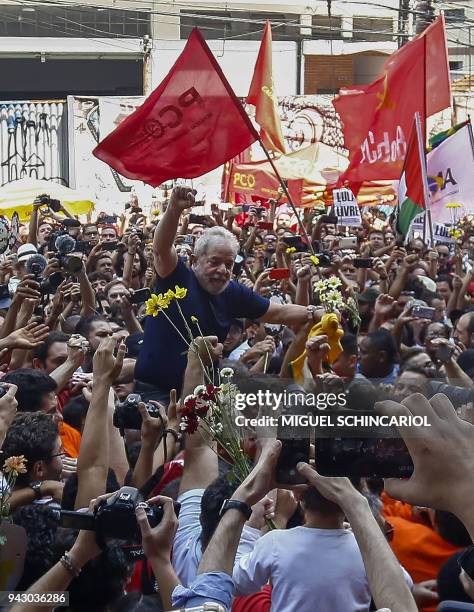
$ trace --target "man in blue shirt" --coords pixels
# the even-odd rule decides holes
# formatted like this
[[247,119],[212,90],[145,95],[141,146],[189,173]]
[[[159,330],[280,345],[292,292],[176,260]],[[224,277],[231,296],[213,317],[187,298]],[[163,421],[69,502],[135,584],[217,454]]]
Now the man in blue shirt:
[[[315,308],[296,305],[283,305],[272,302],[231,279],[234,261],[240,247],[235,236],[222,227],[216,227],[206,230],[196,242],[191,268],[187,268],[179,259],[174,244],[181,214],[194,205],[194,193],[190,188],[178,187],[173,190],[168,207],[155,232],[153,246],[155,267],[158,278],[155,293],[163,293],[178,286],[187,289],[187,296],[178,302],[193,335],[216,336],[220,342],[225,341],[232,319],[243,318],[293,326],[302,325],[315,316]],[[149,390],[154,389],[153,398],[166,400],[171,389],[175,388],[179,393],[186,364],[187,345],[183,338],[189,343],[189,334],[174,299],[166,310],[166,314],[177,328],[180,334],[161,312],[156,317],[148,316],[145,324],[144,341],[135,370],[138,391],[145,391],[139,384],[145,382]]]

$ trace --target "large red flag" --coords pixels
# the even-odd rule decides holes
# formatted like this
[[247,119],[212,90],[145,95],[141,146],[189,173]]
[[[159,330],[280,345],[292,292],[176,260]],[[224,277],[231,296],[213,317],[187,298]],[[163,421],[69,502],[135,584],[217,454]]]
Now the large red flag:
[[255,105],[256,109],[256,120],[261,128],[261,138],[267,149],[285,154],[286,150],[282,132],[277,100],[275,95],[272,71],[272,36],[270,23],[267,21],[257,59],[255,66],[254,73],[247,98],[247,103]]
[[194,28],[183,51],[164,80],[136,111],[128,117],[94,149],[93,153],[124,176],[143,181],[156,187],[171,178],[194,178],[212,170],[235,156],[258,139],[258,135],[197,28]]
[[345,145],[349,152],[349,167],[339,180],[356,181],[399,179],[407,149],[407,143],[414,114],[418,112],[424,127],[425,118],[451,105],[451,95],[443,16],[441,16],[421,34],[389,57],[384,66],[384,74],[370,85],[352,90],[341,90],[340,95],[333,101],[343,123]]

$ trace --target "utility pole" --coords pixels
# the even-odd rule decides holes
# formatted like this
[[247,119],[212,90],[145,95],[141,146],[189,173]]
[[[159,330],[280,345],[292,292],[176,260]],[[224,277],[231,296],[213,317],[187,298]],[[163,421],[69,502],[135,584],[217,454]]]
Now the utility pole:
[[408,40],[408,30],[409,20],[410,4],[410,0],[399,0],[398,28],[398,48],[402,47]]
[[151,92],[152,86],[151,61],[151,51],[153,47],[153,41],[149,35],[144,35],[141,41],[141,50],[143,54],[143,90],[144,96],[148,96]]
[[435,19],[435,15],[431,0],[421,0],[416,4],[415,26],[415,30],[416,34],[419,34],[425,30]]

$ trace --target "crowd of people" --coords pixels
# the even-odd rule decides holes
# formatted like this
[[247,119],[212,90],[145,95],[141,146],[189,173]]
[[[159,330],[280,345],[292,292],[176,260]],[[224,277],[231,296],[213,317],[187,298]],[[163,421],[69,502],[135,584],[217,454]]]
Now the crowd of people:
[[[194,215],[195,191],[175,186],[161,214],[144,215],[136,200],[115,218],[100,213],[95,221],[80,222],[62,206],[52,208],[43,197],[35,201],[30,221],[20,227],[21,244],[2,256],[0,283],[7,288],[0,299],[0,422],[3,529],[17,556],[7,588],[31,594],[67,592],[69,603],[42,603],[43,609],[108,612],[185,609],[243,612],[413,612],[474,610],[474,486],[474,229],[467,226],[450,243],[428,244],[420,237],[400,241],[393,219],[376,206],[363,210],[361,227],[342,228],[325,210],[305,209],[298,220],[287,205],[272,200],[239,207],[212,206],[211,215]],[[399,429],[415,467],[410,479],[321,476],[313,454],[297,466],[303,484],[277,483],[276,468],[285,441],[255,429],[242,439],[242,448],[253,468],[242,482],[233,478],[230,457],[198,423],[194,434],[182,429],[183,400],[205,381],[204,367],[232,371],[236,385],[297,385],[306,392],[363,386],[376,412],[393,416],[425,416],[430,427]],[[328,359],[335,341],[325,333],[310,334],[324,314],[320,283],[327,279],[341,292],[342,302],[335,310],[341,350],[333,361]],[[166,308],[148,315],[150,295],[163,296],[183,294],[179,309]],[[11,522],[25,531],[26,541],[5,528]],[[29,610],[28,601],[15,600],[13,611]],[[8,553],[3,541],[0,558]],[[303,354],[302,367],[293,366]]]

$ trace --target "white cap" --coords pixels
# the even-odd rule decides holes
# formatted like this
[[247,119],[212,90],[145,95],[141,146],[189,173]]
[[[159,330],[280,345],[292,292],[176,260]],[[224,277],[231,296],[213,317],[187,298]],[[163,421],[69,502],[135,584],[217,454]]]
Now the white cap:
[[38,253],[36,246],[30,243],[22,244],[18,249],[17,254],[18,258],[18,262],[26,263],[32,256]]

